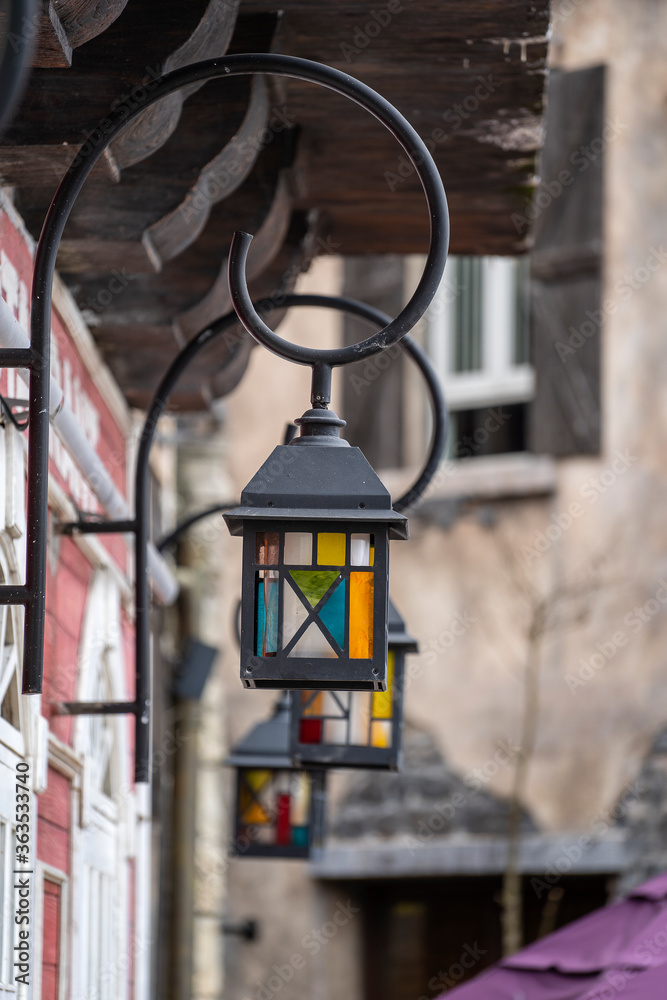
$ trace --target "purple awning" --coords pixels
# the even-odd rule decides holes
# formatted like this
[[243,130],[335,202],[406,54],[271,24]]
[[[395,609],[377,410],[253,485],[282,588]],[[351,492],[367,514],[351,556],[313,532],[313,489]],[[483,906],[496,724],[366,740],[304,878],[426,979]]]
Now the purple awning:
[[520,951],[454,991],[456,1000],[607,1000],[620,994],[623,1000],[667,1000],[667,875],[661,875],[636,889],[623,901],[594,912]]

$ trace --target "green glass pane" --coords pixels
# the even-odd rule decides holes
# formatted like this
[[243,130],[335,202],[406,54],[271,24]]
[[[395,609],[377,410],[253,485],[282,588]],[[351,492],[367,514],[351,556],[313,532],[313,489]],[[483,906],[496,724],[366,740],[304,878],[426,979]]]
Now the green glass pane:
[[340,575],[337,571],[321,571],[299,570],[291,570],[290,575],[301,591],[313,607],[317,605],[329,588]]

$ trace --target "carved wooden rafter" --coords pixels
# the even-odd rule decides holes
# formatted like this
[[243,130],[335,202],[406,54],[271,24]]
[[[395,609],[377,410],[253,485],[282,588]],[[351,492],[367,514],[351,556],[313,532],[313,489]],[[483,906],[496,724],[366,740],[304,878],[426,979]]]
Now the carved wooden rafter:
[[196,240],[206,225],[212,206],[229,196],[241,186],[251,171],[262,148],[260,136],[268,121],[269,107],[266,83],[258,76],[251,86],[251,97],[245,117],[235,136],[202,170],[195,184],[179,205],[145,230],[139,240],[115,240],[91,238],[64,238],[61,243],[58,259],[58,268],[65,273],[103,271],[123,267],[133,274],[160,272],[164,262],[174,259]]
[[37,27],[38,33],[33,65],[39,68],[65,68],[71,66],[73,50],[105,31],[122,12],[129,0],[43,0]]
[[[176,128],[184,101],[204,84],[193,84],[167,97],[149,108],[132,123],[112,145],[112,152],[120,170],[149,156],[161,146]],[[198,61],[224,55],[232,38],[240,0],[211,0],[204,15],[190,38],[167,58],[162,68],[162,73],[166,73]]]
[[265,267],[280,249],[289,223],[291,204],[289,171],[266,150],[255,171],[232,199],[226,199],[213,208],[211,217],[200,238],[175,260],[167,263],[160,274],[132,274],[125,268],[118,270],[111,290],[109,271],[80,276],[75,289],[75,298],[96,336],[108,337],[116,343],[124,343],[127,332],[136,338],[140,329],[147,329],[150,336],[166,334],[171,341],[183,342],[196,322],[204,323],[225,311],[228,300],[226,293],[226,260],[233,231],[240,228],[256,235],[252,266],[254,275]]
[[242,184],[249,174],[256,160],[261,144],[258,140],[267,123],[269,110],[266,84],[262,77],[256,77],[253,81],[249,106],[244,120],[237,134],[214,159],[204,167],[197,182],[180,205],[146,230],[144,236],[153,248],[157,257],[163,261],[170,260],[179,254],[199,236],[209,217],[212,205],[229,196]]
[[[288,230],[292,206],[292,195],[290,190],[286,171],[282,171],[271,208],[262,225],[255,235],[248,256],[247,276],[249,281],[258,276],[265,270],[280,250]],[[176,328],[188,339],[231,308],[227,271],[228,261],[226,257],[214,284],[206,296],[195,306],[179,315],[175,321]]]
[[[160,375],[167,367],[183,340],[174,336],[174,332],[169,326],[149,327],[138,325],[129,327],[104,327],[96,330],[96,338],[109,365],[125,387],[128,398],[132,405],[143,407],[147,404]],[[239,325],[215,342],[194,361],[184,373],[170,401],[171,407],[180,413],[206,409],[212,399],[226,395],[238,384],[246,368],[254,342]],[[319,230],[319,220],[316,212],[295,212],[291,216],[287,237],[269,265],[251,284],[253,298],[274,297],[279,303],[282,295],[294,289],[298,276],[306,270],[319,249],[316,240]],[[142,345],[142,356],[146,370],[155,373],[152,382],[147,386],[145,381],[137,380],[136,371],[128,360],[129,345],[136,344],[140,338]],[[277,309],[270,317],[271,328],[277,328],[285,312]]]

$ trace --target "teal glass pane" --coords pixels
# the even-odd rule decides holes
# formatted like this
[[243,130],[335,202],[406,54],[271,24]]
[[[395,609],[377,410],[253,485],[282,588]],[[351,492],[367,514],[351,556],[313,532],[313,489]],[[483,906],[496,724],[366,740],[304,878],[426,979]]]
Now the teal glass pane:
[[310,829],[306,826],[296,826],[292,828],[292,844],[297,847],[301,847],[305,848],[308,847],[308,831]]
[[341,649],[345,646],[345,591],[346,583],[343,579],[319,611],[319,617]]
[[278,601],[279,583],[277,578],[271,578],[267,576],[262,579],[258,577],[256,587],[256,656],[267,656],[276,655],[277,651],[278,627]]

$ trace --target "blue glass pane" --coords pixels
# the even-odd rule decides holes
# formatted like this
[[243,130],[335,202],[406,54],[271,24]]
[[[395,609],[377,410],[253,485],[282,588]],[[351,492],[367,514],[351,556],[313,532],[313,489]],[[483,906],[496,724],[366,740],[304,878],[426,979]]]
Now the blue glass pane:
[[320,610],[319,617],[341,649],[344,649],[345,637],[345,590],[346,584],[344,579],[338,586]]
[[306,826],[297,827],[297,826],[292,828],[292,842],[294,846],[304,848],[308,847],[308,834],[309,828]]
[[278,598],[279,586],[277,578],[266,578],[257,580],[256,600],[256,656],[276,655],[277,649],[278,623]]

